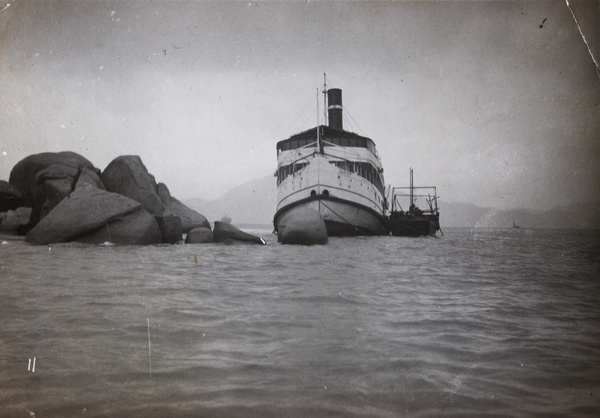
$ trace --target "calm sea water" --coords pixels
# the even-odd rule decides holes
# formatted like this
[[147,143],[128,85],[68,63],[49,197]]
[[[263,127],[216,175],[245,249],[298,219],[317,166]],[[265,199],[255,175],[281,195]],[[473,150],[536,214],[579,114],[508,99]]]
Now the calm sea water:
[[0,246],[0,416],[73,417],[355,417],[512,416],[517,417],[600,416],[600,232],[514,229],[498,230],[447,229],[442,238],[332,238],[327,246],[304,247],[279,245],[268,230],[256,231],[267,239],[269,246],[187,245],[161,246],[88,246],[68,244],[35,247],[11,238]]

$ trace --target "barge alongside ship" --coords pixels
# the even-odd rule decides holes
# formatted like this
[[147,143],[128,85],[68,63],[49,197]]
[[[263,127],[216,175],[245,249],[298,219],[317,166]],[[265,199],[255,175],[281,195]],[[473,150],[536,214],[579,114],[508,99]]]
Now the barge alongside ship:
[[[422,187],[414,187],[413,180],[413,171],[411,167],[410,172],[410,187],[396,187],[392,189],[392,208],[388,218],[388,228],[392,236],[425,236],[429,235],[434,236],[438,230],[443,234],[440,227],[436,187],[432,186]],[[425,200],[427,207],[421,210],[416,204],[417,197]],[[403,210],[402,203],[404,203],[407,210]]]

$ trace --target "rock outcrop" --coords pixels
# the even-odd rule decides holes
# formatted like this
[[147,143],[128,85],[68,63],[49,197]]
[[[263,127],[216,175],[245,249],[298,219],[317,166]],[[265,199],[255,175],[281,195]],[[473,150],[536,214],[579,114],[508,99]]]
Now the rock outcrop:
[[77,189],[64,199],[27,234],[26,241],[37,244],[44,244],[71,241],[141,208],[140,203],[121,195],[101,190],[89,185]]
[[278,241],[283,244],[314,245],[323,245],[328,243],[328,236],[325,223],[321,215],[318,211],[313,209],[300,207],[292,210],[282,217],[279,223]]
[[102,244],[108,242],[118,245],[149,245],[163,243],[162,233],[154,216],[142,208],[140,209],[116,219],[85,235],[78,237],[75,241],[83,243],[94,244]]
[[181,241],[183,234],[197,227],[211,228],[208,220],[173,197],[165,184],[157,184],[138,156],[123,156],[115,158],[102,173],[88,160],[74,152],[32,154],[17,163],[10,174],[10,182],[0,182],[0,204],[6,201],[6,208],[18,205],[31,207],[31,214],[27,225],[20,225],[20,232],[30,243],[41,244],[70,241],[95,243],[136,244],[142,245],[164,243],[175,243]]
[[91,185],[102,190],[106,190],[106,189],[99,175],[99,170],[92,170],[84,167],[81,171],[78,178],[76,183],[75,188],[81,187],[82,185],[87,184]]
[[155,179],[148,171],[139,156],[131,155],[116,157],[102,172],[100,176],[103,183],[107,191],[117,193],[130,198],[141,203],[142,207],[155,216],[161,216],[164,211],[164,205],[157,192],[157,185]]
[[61,164],[53,164],[38,172],[35,177],[35,182],[38,187],[34,189],[38,199],[41,204],[40,213],[40,219],[47,215],[58,203],[69,195],[73,190],[79,174],[79,169]]
[[32,207],[31,218],[25,232],[31,229],[67,195],[72,191],[80,172],[85,168],[95,172],[95,168],[91,162],[78,154],[70,152],[51,153],[47,152],[29,156],[17,163],[10,172],[9,183],[18,188],[22,195],[24,206]]
[[218,221],[215,221],[213,230],[214,242],[230,244],[237,243],[251,243],[255,244],[266,245],[266,242],[260,237],[244,232],[230,224]]
[[182,226],[181,219],[176,216],[155,216],[160,232],[162,236],[163,243],[174,244],[182,240]]
[[51,165],[58,164],[78,169],[86,167],[95,171],[93,164],[88,160],[76,153],[67,151],[55,153],[49,152],[31,155],[25,158],[16,164],[11,171],[9,179],[9,183],[17,187],[23,195],[24,200],[31,206],[33,193],[32,192],[36,185],[35,178],[38,173]]
[[202,215],[185,205],[175,198],[171,196],[169,190],[165,184],[159,183],[157,186],[157,193],[165,207],[163,214],[163,216],[177,216],[181,221],[182,232],[186,233],[195,228],[201,227],[210,228],[210,224],[206,218]]

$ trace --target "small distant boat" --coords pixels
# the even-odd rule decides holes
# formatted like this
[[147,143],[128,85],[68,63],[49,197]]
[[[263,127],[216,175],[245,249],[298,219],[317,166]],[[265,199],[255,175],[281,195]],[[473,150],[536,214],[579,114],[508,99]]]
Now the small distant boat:
[[514,222],[514,221],[513,219],[513,227],[514,229],[518,229],[522,227],[518,225]]
[[[438,197],[436,191],[436,187],[414,187],[413,182],[413,170],[411,167],[410,172],[410,187],[397,187],[392,189],[392,209],[388,218],[388,228],[392,236],[404,236],[408,237],[423,236],[435,236],[438,230],[443,234],[440,227],[439,218],[439,212],[437,202]],[[416,206],[416,197],[425,198],[427,205],[427,209],[421,209]],[[408,211],[403,211],[401,204],[402,200],[406,201],[408,197]]]

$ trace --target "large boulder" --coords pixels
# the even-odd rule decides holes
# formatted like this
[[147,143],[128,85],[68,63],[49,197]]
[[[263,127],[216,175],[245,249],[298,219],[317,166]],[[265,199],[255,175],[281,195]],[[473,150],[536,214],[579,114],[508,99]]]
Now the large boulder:
[[32,207],[31,218],[26,230],[33,228],[43,216],[52,210],[54,206],[71,192],[80,172],[85,168],[94,171],[95,169],[92,163],[80,155],[72,152],[64,152],[52,153],[49,152],[31,155],[20,161],[14,166],[10,173],[9,182],[21,192],[24,206]]
[[213,233],[211,229],[206,227],[199,227],[193,229],[187,233],[185,244],[195,244],[214,243],[214,238]]
[[155,216],[162,238],[163,243],[174,244],[182,240],[182,226],[180,218],[173,216]]
[[106,189],[99,175],[100,171],[98,169],[92,170],[84,167],[81,171],[77,180],[75,187],[76,188],[83,186],[84,184],[88,184],[93,186],[102,190],[106,190]]
[[19,191],[17,187],[3,180],[0,180],[0,212],[5,212],[10,210],[14,210],[24,205],[21,192]]
[[101,190],[90,185],[86,185],[76,189],[68,197],[64,199],[27,234],[26,241],[36,244],[45,244],[70,241],[139,209],[142,205],[136,201],[120,195]]
[[263,245],[267,244],[262,238],[245,232],[228,223],[219,221],[215,221],[213,231],[214,241],[218,243],[224,243],[228,244],[239,243],[251,243]]
[[41,204],[40,219],[47,215],[56,205],[73,191],[79,172],[78,168],[60,164],[53,164],[38,172],[35,177],[35,182],[38,187],[34,188],[34,200]]
[[51,165],[58,164],[79,169],[86,167],[92,170],[95,169],[92,163],[80,155],[73,152],[67,151],[55,153],[49,152],[31,155],[18,162],[11,171],[9,179],[9,183],[17,187],[21,192],[25,201],[31,206],[33,205],[32,194],[32,190],[36,184],[35,178],[38,172],[43,170]]
[[102,244],[107,242],[119,245],[149,245],[162,243],[162,238],[160,229],[155,217],[145,210],[141,208],[135,211],[104,225],[97,229],[77,238],[75,241],[90,244]]
[[283,244],[314,245],[323,245],[328,243],[328,236],[325,223],[320,213],[316,210],[304,207],[298,207],[285,214],[279,222],[278,235],[278,241]]
[[195,228],[201,227],[210,228],[210,224],[204,216],[187,206],[175,198],[171,196],[169,190],[165,184],[159,183],[157,186],[157,193],[165,207],[163,214],[163,216],[175,216],[181,219],[182,232],[186,233]]
[[157,185],[155,179],[148,171],[139,156],[129,155],[127,156],[120,156],[116,158],[105,168],[100,177],[107,191],[121,194],[141,203],[142,207],[153,215],[158,216],[162,215],[164,211],[164,205],[157,193]]

